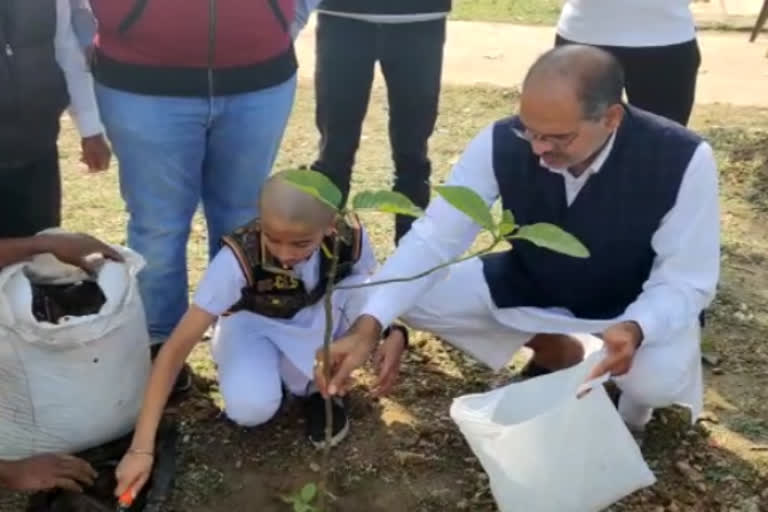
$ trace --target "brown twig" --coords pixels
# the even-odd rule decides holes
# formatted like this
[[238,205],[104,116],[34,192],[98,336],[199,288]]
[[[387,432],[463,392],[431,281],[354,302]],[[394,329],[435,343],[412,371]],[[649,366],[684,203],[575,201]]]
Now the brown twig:
[[[324,296],[325,324],[323,347],[323,370],[326,382],[330,381],[331,375],[330,347],[333,340],[333,306],[332,299],[335,288],[335,280],[337,272],[340,247],[340,240],[338,235],[334,241],[331,258],[331,265],[328,276],[328,282]],[[326,507],[328,491],[328,483],[331,443],[333,435],[333,411],[331,397],[325,399],[325,413],[326,417],[325,430],[325,442],[323,447],[322,470],[318,502],[318,507],[321,512],[327,512]]]

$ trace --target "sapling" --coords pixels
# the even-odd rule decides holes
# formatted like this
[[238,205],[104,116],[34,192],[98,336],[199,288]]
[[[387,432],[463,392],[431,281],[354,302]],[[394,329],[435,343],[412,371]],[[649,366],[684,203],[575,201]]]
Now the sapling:
[[[589,258],[589,252],[578,239],[553,224],[539,223],[523,226],[517,225],[511,211],[504,209],[499,220],[495,219],[490,208],[482,198],[470,188],[459,186],[437,186],[434,191],[444,200],[478,224],[483,232],[491,235],[491,243],[481,249],[413,275],[352,285],[339,285],[335,283],[339,258],[340,242],[337,237],[332,247],[321,246],[331,261],[327,283],[323,298],[326,318],[321,366],[326,381],[331,380],[330,347],[333,340],[332,295],[337,290],[367,287],[419,279],[439,270],[463,261],[490,253],[503,243],[513,244],[515,240],[526,240],[538,246],[577,258]],[[401,193],[387,190],[371,191],[365,190],[354,196],[350,206],[342,205],[342,193],[326,176],[315,171],[297,170],[283,173],[285,181],[333,208],[341,219],[354,213],[375,212],[420,217],[424,212]],[[289,498],[296,512],[326,512],[325,505],[333,423],[332,406],[330,399],[325,400],[326,413],[325,438],[320,485],[308,484],[295,496]],[[311,504],[317,498],[318,505]]]

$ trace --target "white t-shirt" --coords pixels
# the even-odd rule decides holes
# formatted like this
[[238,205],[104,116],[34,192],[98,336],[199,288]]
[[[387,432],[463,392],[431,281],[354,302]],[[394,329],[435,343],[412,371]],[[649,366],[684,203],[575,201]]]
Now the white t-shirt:
[[689,7],[690,0],[567,0],[561,13],[556,32],[562,37],[575,42],[595,45],[633,47],[663,46],[677,44],[689,41],[695,38],[695,23]]

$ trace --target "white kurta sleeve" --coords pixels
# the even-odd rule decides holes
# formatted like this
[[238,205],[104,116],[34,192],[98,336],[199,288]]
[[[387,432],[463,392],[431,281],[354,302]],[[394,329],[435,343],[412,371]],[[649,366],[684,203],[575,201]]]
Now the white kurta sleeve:
[[[372,277],[373,282],[416,275],[462,255],[471,245],[480,230],[479,226],[468,217],[437,196],[432,200],[423,217],[414,222],[410,231],[401,239],[399,246],[377,274]],[[471,188],[482,197],[489,206],[498,198],[499,192],[493,168],[493,124],[482,131],[469,145],[454,167],[446,184]],[[444,269],[417,280],[383,285],[372,288],[362,313],[373,316],[384,326],[390,325],[392,321],[415,305],[421,296],[449,270]]]
[[222,247],[211,262],[199,284],[193,300],[195,305],[213,315],[219,316],[226,312],[240,299],[242,290],[246,285],[246,279],[234,254],[229,247]]
[[719,276],[720,246],[720,235],[717,168],[712,149],[707,143],[702,143],[695,152],[684,175],[675,205],[665,217],[652,239],[652,246],[656,255],[651,273],[636,301],[627,308],[624,317],[638,322],[644,332],[645,342],[652,344],[669,340],[669,335],[690,326],[704,308],[708,306],[714,297]]
[[88,68],[83,51],[75,35],[72,25],[71,7],[68,0],[56,0],[57,18],[56,32],[54,42],[56,59],[64,74],[70,98],[70,112],[82,138],[98,135],[103,132],[96,100],[92,76]]

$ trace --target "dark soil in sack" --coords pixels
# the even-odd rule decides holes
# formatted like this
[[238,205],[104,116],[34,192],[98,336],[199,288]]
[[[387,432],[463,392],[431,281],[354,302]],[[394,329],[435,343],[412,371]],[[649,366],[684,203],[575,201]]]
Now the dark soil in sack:
[[[97,472],[98,476],[92,487],[86,489],[82,494],[69,491],[58,490],[36,494],[30,497],[26,512],[115,512],[118,503],[113,493],[116,487],[115,469],[129,447],[133,433],[122,438],[75,455],[90,463]],[[175,424],[165,423],[159,428],[155,450],[155,462],[149,482],[139,494],[129,510],[131,512],[161,512],[169,496],[172,488],[176,467],[176,452],[178,432]]]

